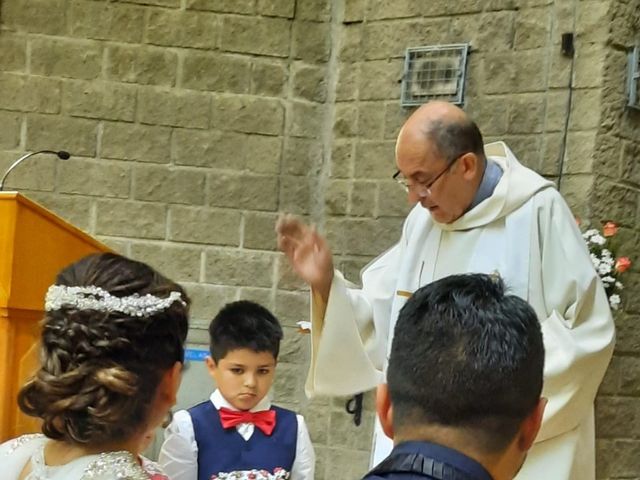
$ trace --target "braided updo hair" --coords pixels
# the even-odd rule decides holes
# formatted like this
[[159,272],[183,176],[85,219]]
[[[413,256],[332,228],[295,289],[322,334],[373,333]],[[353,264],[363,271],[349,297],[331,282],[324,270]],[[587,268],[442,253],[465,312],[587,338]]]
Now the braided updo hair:
[[146,424],[162,375],[178,362],[184,362],[184,344],[187,335],[189,299],[181,286],[166,278],[146,264],[110,253],[87,256],[62,270],[56,278],[56,285],[98,287],[117,297],[149,294],[165,299],[172,292],[180,292],[182,301],[175,301],[165,309],[146,316],[132,316],[117,312],[106,312],[63,305],[61,308],[46,312],[42,325],[40,353],[41,365],[35,376],[24,385],[18,395],[18,403],[22,411],[43,420],[42,430],[47,437],[72,443],[97,445],[126,440]]

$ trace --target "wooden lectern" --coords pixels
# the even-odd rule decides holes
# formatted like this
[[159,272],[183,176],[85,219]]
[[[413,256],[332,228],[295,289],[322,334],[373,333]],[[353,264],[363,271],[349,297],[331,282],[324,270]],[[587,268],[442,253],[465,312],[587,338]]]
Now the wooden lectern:
[[15,192],[0,192],[0,442],[23,433],[39,431],[39,421],[21,414],[17,406],[16,396],[21,385],[34,371],[38,362],[36,344],[39,338],[39,323],[43,315],[44,296],[59,270],[82,257],[95,252],[110,251],[109,248],[41,206]]

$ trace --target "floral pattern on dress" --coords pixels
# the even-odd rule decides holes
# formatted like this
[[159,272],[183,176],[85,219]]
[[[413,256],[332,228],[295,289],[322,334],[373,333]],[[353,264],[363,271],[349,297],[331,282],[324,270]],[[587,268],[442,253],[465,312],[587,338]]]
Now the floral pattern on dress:
[[290,472],[280,467],[276,467],[272,473],[266,470],[248,470],[229,472],[221,472],[216,475],[215,474],[210,477],[210,480],[286,480],[290,478]]
[[22,446],[34,440],[44,438],[43,434],[36,433],[34,434],[26,434],[21,436],[14,439],[10,442],[6,452],[5,451],[5,456],[9,456]]
[[[128,451],[111,452],[101,453],[87,465],[83,472],[80,480],[169,480],[168,478],[157,464],[148,460],[141,465],[136,457]],[[5,452],[5,456],[10,455],[26,444],[36,440],[43,440],[41,444],[36,446],[30,458],[31,471],[24,480],[48,480],[63,466],[49,466],[45,463],[44,450],[46,437],[42,434],[26,434],[10,441]]]

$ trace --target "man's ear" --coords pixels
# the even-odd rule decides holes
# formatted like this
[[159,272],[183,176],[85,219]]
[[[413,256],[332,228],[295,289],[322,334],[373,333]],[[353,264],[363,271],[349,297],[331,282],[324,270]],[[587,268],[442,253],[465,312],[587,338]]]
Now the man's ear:
[[394,438],[393,421],[393,407],[391,403],[391,399],[389,393],[388,384],[379,384],[377,388],[376,399],[376,409],[383,432],[390,438]]
[[530,449],[536,438],[541,426],[545,408],[547,403],[547,398],[541,397],[532,412],[526,417],[521,426],[518,442],[518,446],[521,451],[525,452]]
[[459,161],[462,167],[463,175],[465,179],[470,180],[475,178],[479,169],[481,168],[481,161],[475,153],[471,152],[468,152],[460,157]]

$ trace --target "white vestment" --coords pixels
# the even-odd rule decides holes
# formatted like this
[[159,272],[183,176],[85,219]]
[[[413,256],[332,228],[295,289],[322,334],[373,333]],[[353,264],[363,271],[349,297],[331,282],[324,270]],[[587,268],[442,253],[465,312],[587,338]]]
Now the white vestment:
[[[397,315],[410,293],[421,286],[448,275],[471,272],[500,273],[510,291],[531,303],[540,320],[545,346],[544,395],[548,400],[541,430],[517,480],[595,480],[595,440],[593,402],[613,351],[614,326],[607,298],[573,216],[553,184],[520,164],[503,142],[486,145],[486,154],[502,168],[503,174],[492,195],[451,224],[440,224],[433,221],[427,210],[418,204],[407,217],[399,243],[370,263],[362,272],[362,289],[355,288],[336,271],[326,307],[314,296],[311,309],[312,325],[312,359],[306,389],[308,394],[347,395],[371,389],[382,381]],[[380,448],[381,431],[377,430],[374,442],[378,444],[375,460],[382,460],[389,448]]]

